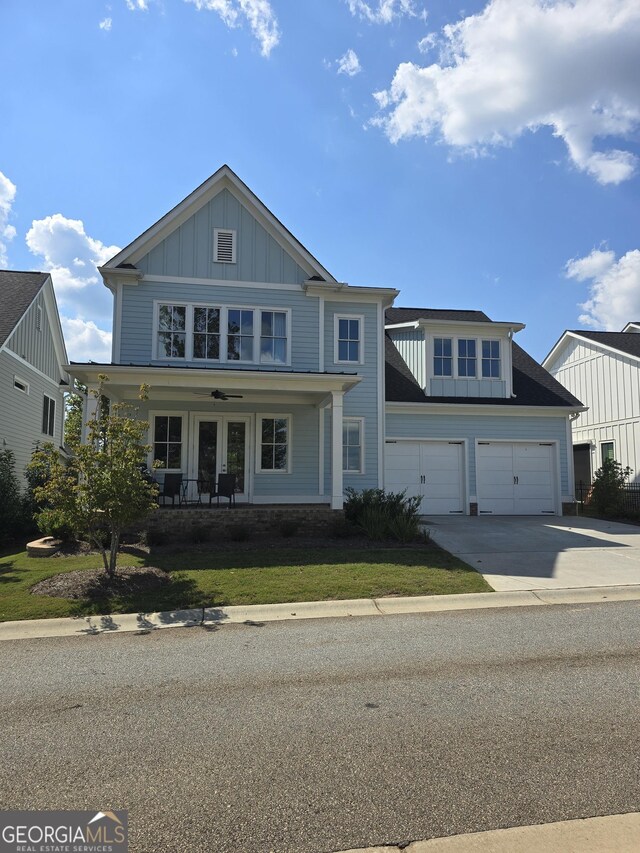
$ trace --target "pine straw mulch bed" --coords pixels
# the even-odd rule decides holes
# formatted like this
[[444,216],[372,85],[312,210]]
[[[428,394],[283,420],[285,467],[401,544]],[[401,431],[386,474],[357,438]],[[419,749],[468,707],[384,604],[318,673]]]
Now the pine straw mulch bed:
[[95,599],[114,595],[127,596],[147,591],[157,590],[171,581],[170,575],[158,568],[150,567],[118,566],[116,574],[110,579],[103,568],[73,571],[52,576],[37,583],[31,589],[31,594],[74,599]]

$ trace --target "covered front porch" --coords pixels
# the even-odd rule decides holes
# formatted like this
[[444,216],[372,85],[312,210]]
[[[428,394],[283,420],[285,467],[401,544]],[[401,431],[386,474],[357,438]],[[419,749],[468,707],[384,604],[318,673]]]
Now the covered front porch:
[[[71,364],[68,372],[88,387],[85,421],[94,414],[97,404],[95,393],[101,385],[103,395],[112,401],[129,402],[138,407],[140,417],[149,422],[149,466],[160,483],[169,475],[180,481],[179,504],[209,507],[211,490],[220,482],[220,475],[235,476],[235,504],[327,504],[333,509],[343,508],[343,398],[361,380],[356,374],[232,369],[211,369],[195,367]],[[148,386],[146,399],[139,401],[140,385]],[[100,376],[108,377],[101,384]]]

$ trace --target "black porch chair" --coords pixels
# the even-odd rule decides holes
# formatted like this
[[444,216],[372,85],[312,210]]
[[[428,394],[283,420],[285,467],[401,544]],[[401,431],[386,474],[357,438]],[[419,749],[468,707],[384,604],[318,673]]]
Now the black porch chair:
[[167,498],[171,498],[172,506],[175,506],[175,499],[178,498],[178,505],[180,505],[183,474],[181,473],[166,473],[158,497],[163,499],[163,504],[164,506]]
[[218,507],[220,502],[220,496],[229,499],[229,509],[235,505],[236,474],[220,474],[218,478],[217,488],[214,488],[214,483],[212,483],[212,489],[209,495],[209,504],[211,505],[212,500],[215,496]]

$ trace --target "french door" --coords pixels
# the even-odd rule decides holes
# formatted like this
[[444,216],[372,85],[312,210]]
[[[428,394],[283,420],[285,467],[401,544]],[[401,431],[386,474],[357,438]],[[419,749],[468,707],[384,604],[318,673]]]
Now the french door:
[[191,447],[189,473],[189,499],[196,500],[199,491],[203,498],[208,498],[208,490],[205,483],[216,482],[222,472],[236,475],[236,498],[240,500],[248,500],[249,470],[249,417],[228,415],[212,416],[205,414],[193,414]]

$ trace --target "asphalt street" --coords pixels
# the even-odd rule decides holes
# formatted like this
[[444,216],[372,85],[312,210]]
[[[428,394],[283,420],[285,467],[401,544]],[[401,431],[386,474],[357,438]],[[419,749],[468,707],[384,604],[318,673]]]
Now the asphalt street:
[[541,607],[247,625],[0,643],[0,808],[128,809],[132,852],[165,851],[288,851],[316,853],[513,826],[640,810],[640,603],[622,603]]

